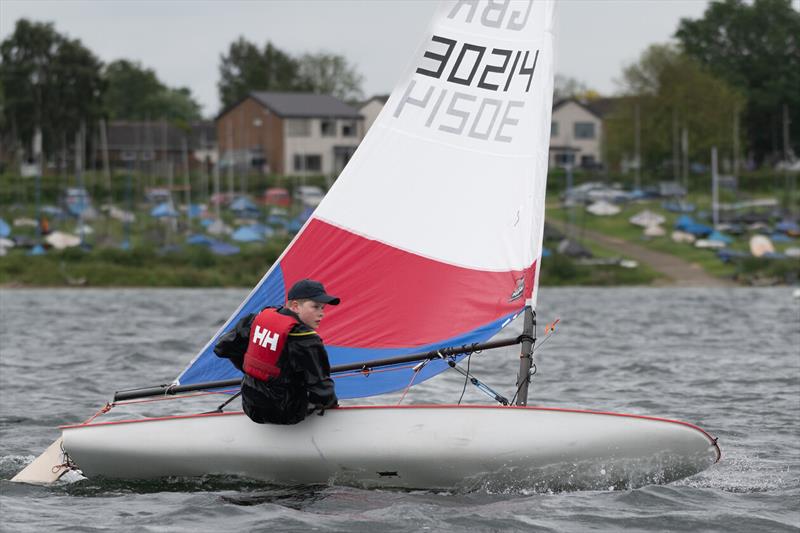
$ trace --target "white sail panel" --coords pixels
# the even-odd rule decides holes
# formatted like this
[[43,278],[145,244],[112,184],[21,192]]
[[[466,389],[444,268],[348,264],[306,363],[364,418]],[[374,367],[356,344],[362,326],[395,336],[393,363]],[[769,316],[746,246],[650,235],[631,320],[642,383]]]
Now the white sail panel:
[[315,215],[332,224],[410,252],[458,266],[497,271],[526,268],[540,255],[552,98],[553,60],[552,1],[476,2],[445,2],[406,72],[364,141]]
[[[318,209],[250,295],[218,333],[228,330],[242,316],[283,302],[289,287],[301,278],[319,279],[343,301],[331,311],[318,331],[329,349],[331,365],[355,363],[484,341],[495,335],[528,305],[535,305],[543,224],[553,79],[552,0],[511,2],[462,0],[443,4],[399,84],[363,142]],[[359,372],[336,376],[338,397],[347,399],[406,388],[413,374],[416,384],[448,368],[443,360],[429,364],[416,375],[411,367],[371,374]],[[211,381],[239,374],[228,362],[213,355],[214,338],[179,377],[181,384]]]

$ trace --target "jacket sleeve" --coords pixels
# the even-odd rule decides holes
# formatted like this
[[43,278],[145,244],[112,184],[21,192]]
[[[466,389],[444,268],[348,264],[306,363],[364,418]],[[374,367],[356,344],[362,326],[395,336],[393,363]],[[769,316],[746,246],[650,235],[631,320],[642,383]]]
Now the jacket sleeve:
[[219,357],[229,359],[238,370],[243,371],[243,366],[244,356],[247,349],[252,321],[254,320],[256,314],[249,314],[239,320],[235,327],[219,337],[214,347],[214,353]]
[[338,405],[338,401],[335,391],[335,385],[333,380],[330,376],[330,367],[327,352],[319,337],[314,334],[304,338],[300,337],[291,342],[292,350],[292,359],[297,370],[302,373],[310,404],[320,405],[326,409]]

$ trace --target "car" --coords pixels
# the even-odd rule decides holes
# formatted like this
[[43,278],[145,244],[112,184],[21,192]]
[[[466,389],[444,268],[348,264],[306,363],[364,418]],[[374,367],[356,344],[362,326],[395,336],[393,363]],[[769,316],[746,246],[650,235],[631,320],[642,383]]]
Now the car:
[[65,193],[63,202],[69,214],[76,217],[80,216],[91,208],[91,199],[89,194],[85,188],[81,187],[77,187],[73,188],[67,188]]
[[262,199],[264,205],[286,207],[290,206],[291,202],[291,197],[289,193],[285,188],[277,187],[267,188],[264,193]]
[[318,206],[325,194],[321,188],[316,186],[310,186],[302,185],[296,187],[294,191],[294,198],[306,206]]

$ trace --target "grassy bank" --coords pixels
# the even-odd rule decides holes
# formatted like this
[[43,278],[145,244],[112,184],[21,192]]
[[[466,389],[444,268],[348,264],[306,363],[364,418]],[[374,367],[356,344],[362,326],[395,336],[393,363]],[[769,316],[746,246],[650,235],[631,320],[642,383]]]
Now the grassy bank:
[[[689,244],[673,242],[669,235],[680,214],[670,212],[662,208],[659,201],[639,202],[622,206],[621,213],[611,216],[597,216],[590,214],[580,205],[569,208],[562,207],[557,200],[548,202],[546,214],[547,218],[568,222],[579,228],[576,238],[584,244],[588,244],[581,236],[580,229],[585,229],[634,243],[647,248],[675,256],[700,267],[707,273],[713,276],[733,280],[743,284],[795,283],[800,275],[800,262],[795,259],[786,259],[782,260],[750,257],[740,258],[727,263],[720,260],[714,250],[697,248]],[[662,225],[667,231],[667,235],[660,237],[645,237],[641,228],[630,223],[629,218],[645,209],[663,215],[667,221]],[[687,201],[695,204],[698,212],[710,212],[711,208],[709,195],[697,194],[690,195]],[[749,233],[735,239],[727,248],[749,254]],[[776,244],[776,251],[781,252],[787,248],[799,245],[795,242]],[[696,220],[699,216],[694,212],[692,215]]]
[[[217,256],[204,247],[187,247],[171,253],[163,253],[153,248],[138,248],[127,251],[109,248],[86,251],[76,248],[59,251],[51,250],[44,256],[29,256],[19,251],[0,258],[0,286],[55,287],[77,286],[96,287],[253,287],[279,255],[285,243],[276,243],[269,245],[245,245],[237,256]],[[540,284],[544,286],[583,285],[647,285],[658,276],[648,268],[627,269],[612,265],[594,266],[581,265],[566,256],[555,254],[542,260]]]
[[[143,175],[135,175],[129,180],[120,174],[113,177],[111,190],[105,189],[105,180],[97,174],[87,173],[83,181],[98,208],[106,199],[136,215],[135,221],[127,225],[104,214],[90,223],[94,232],[85,238],[89,249],[48,250],[46,256],[28,256],[29,247],[38,240],[35,227],[13,225],[13,236],[25,240],[28,245],[10,249],[7,256],[0,258],[0,284],[7,286],[57,286],[80,285],[95,287],[123,286],[188,287],[252,287],[281,253],[290,239],[285,230],[273,225],[277,235],[264,244],[239,244],[242,253],[231,256],[216,256],[205,247],[184,245],[186,235],[204,232],[198,219],[187,219],[183,213],[175,220],[156,219],[149,214],[154,205],[144,201],[144,190],[150,186],[164,186],[163,180]],[[571,222],[577,227],[599,232],[678,257],[701,267],[711,275],[750,284],[790,283],[799,278],[800,266],[796,260],[782,261],[748,258],[729,263],[721,262],[712,251],[672,242],[669,236],[644,240],[641,228],[628,223],[628,218],[646,208],[663,214],[667,220],[663,227],[670,229],[679,215],[662,210],[658,201],[626,205],[618,216],[594,217],[580,207],[563,209],[557,199],[562,176],[556,174],[550,178],[546,218]],[[554,254],[543,259],[540,270],[540,285],[645,285],[660,282],[662,276],[644,264],[632,270],[613,265],[585,265],[566,256]],[[0,216],[8,222],[36,216],[34,180],[5,175],[0,177]],[[41,204],[59,205],[64,187],[76,185],[74,177],[46,176],[42,181]],[[285,186],[291,190],[299,181],[283,176],[252,177],[241,184],[253,197],[259,196],[267,186]],[[71,217],[49,218],[49,229],[79,234],[78,221]],[[742,185],[765,194],[775,188],[777,178],[758,177],[742,181]],[[581,237],[580,231],[575,237],[598,258],[611,258],[619,254]],[[192,176],[193,201],[207,201],[209,184],[198,176]],[[710,195],[695,191],[686,199],[707,212],[710,207]],[[236,219],[230,210],[222,208],[222,221],[234,228],[248,222]],[[275,210],[260,205],[257,221],[266,223]],[[302,212],[302,206],[295,202],[285,215],[289,219]],[[747,238],[741,238],[730,247],[735,250],[747,251]],[[319,176],[304,181],[325,187],[326,180]],[[182,192],[175,190],[172,198],[179,204],[185,199]],[[735,201],[732,194],[724,191],[722,201]],[[130,250],[120,250],[120,244],[128,240]],[[558,243],[544,243],[552,250]],[[583,181],[593,176],[578,176]],[[779,251],[789,245],[779,245]]]
[[100,249],[88,252],[75,248],[59,251],[49,251],[46,255],[33,257],[20,253],[12,253],[0,259],[0,284],[7,286],[41,286],[58,287],[62,286],[121,287],[253,287],[282,250],[283,242],[265,246],[244,246],[239,254],[232,256],[217,256],[204,247],[186,247],[178,252],[162,253],[152,248],[137,248],[127,251],[115,249]]

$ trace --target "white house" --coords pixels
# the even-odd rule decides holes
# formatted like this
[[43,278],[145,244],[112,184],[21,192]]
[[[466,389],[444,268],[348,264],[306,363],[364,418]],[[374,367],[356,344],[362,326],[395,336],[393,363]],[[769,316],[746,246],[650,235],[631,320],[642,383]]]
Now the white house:
[[365,133],[369,130],[371,126],[377,118],[378,115],[388,100],[389,96],[388,94],[384,95],[375,95],[365,102],[359,107],[359,111],[364,118],[364,129]]
[[[606,98],[584,104],[575,99],[565,99],[555,103],[552,116],[549,161],[551,168],[568,164],[585,168],[593,168],[604,163],[602,154],[603,116],[613,108],[616,98]],[[375,120],[388,99],[389,95],[376,95],[365,102],[358,108],[364,119],[365,133]]]
[[587,168],[591,168],[603,163],[602,150],[601,152],[603,128],[602,118],[598,112],[575,99],[565,99],[554,104],[552,114],[549,163],[551,167],[569,165]]

